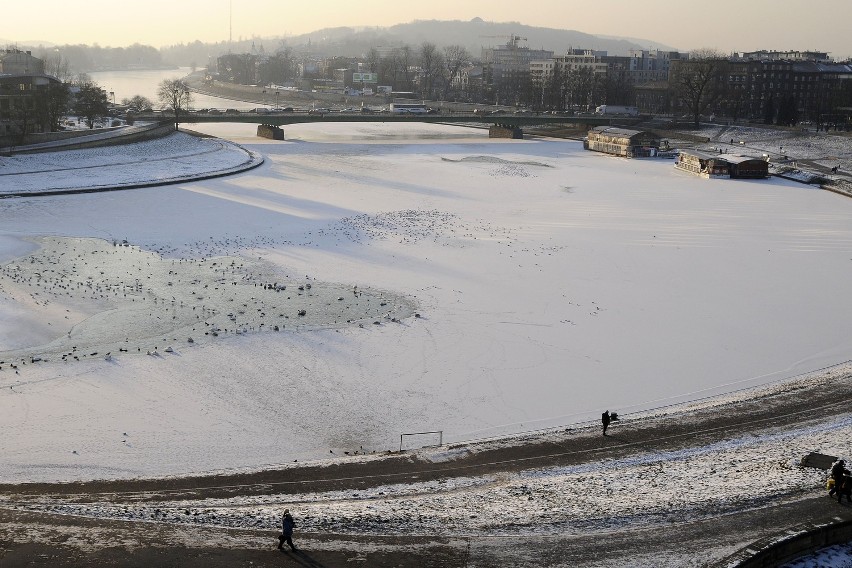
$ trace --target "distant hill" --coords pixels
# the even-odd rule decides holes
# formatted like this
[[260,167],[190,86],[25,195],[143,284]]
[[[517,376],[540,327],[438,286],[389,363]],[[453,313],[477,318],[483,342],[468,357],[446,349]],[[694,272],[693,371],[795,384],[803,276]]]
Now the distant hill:
[[482,47],[492,47],[507,43],[512,34],[527,39],[520,44],[531,48],[552,50],[557,53],[563,53],[570,48],[604,50],[613,55],[627,55],[631,49],[644,49],[655,48],[670,50],[676,49],[650,40],[597,36],[574,30],[566,30],[525,25],[518,22],[488,22],[478,18],[469,21],[421,20],[384,28],[353,28],[347,27],[329,28],[285,39],[289,46],[305,45],[309,42],[313,50],[352,56],[364,55],[371,47],[380,46],[392,47],[406,44],[416,46],[428,41],[440,46],[457,44],[466,47],[474,57],[479,57]]
[[576,31],[523,25],[517,22],[495,23],[475,18],[469,21],[420,20],[388,27],[343,27],[327,28],[304,34],[286,37],[252,38],[240,41],[209,44],[196,42],[161,48],[164,60],[177,65],[205,64],[209,55],[217,55],[231,51],[237,53],[260,49],[272,54],[283,44],[299,51],[306,51],[314,55],[359,57],[366,55],[372,47],[399,47],[406,45],[416,48],[424,42],[431,42],[441,47],[455,44],[465,46],[474,58],[480,58],[482,47],[494,47],[507,43],[511,34],[527,39],[519,44],[536,49],[547,49],[559,54],[571,48],[604,50],[613,55],[627,55],[631,49],[655,49],[672,50],[676,49],[650,40],[599,36]]
[[55,46],[54,43],[44,40],[13,41],[4,39],[0,39],[0,47],[5,50],[8,47],[17,47],[22,50],[32,49],[32,47],[41,46],[46,48]]

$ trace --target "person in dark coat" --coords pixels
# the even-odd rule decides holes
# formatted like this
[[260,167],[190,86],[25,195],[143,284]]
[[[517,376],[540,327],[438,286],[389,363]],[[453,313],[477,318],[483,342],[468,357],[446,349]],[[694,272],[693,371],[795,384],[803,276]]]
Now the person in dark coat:
[[[831,472],[831,476],[834,481],[834,485],[829,492],[829,496],[832,497],[836,492],[838,497],[838,502],[839,504],[845,491],[844,484],[848,482],[847,477],[850,473],[848,469],[845,466],[845,460],[840,459],[832,465]],[[846,498],[849,499],[848,493]]]
[[844,494],[847,498],[847,502],[852,504],[852,477],[850,477],[850,473],[847,469],[841,481],[840,489],[839,487],[838,492],[838,503],[840,503]]
[[609,425],[611,421],[611,417],[609,412],[607,409],[602,415],[602,419],[603,435],[606,436],[606,432]]
[[289,545],[290,549],[295,552],[297,550],[292,541],[293,530],[295,526],[293,518],[288,509],[285,509],[282,521],[282,533],[279,537],[279,542],[278,549],[283,550],[283,546],[285,542]]

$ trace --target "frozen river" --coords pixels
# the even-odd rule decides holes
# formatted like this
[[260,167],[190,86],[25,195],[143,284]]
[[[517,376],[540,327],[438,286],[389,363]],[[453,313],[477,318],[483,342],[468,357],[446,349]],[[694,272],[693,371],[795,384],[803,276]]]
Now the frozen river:
[[[93,80],[107,92],[114,94],[115,100],[118,104],[124,99],[129,99],[137,95],[144,96],[156,104],[158,101],[157,90],[162,81],[182,78],[191,73],[192,69],[187,67],[170,70],[115,71],[93,72],[89,74]],[[193,98],[192,108],[234,108],[240,110],[247,110],[257,107],[257,104],[231,100],[194,93]]]
[[[54,361],[0,372],[1,475],[10,480],[159,475],[283,463],[350,451],[394,449],[402,432],[442,430],[447,442],[594,420],[605,409],[627,413],[784,379],[852,358],[852,298],[840,288],[852,279],[852,201],[839,195],[776,179],[757,181],[704,180],[674,170],[670,161],[623,160],[583,151],[578,142],[537,139],[523,141],[489,140],[485,131],[440,125],[336,124],[288,126],[283,143],[257,139],[251,125],[210,125],[193,128],[232,140],[267,157],[263,167],[232,177],[143,190],[32,199],[0,200],[0,258],[23,254],[21,239],[44,236],[124,240],[168,261],[229,256],[257,259],[285,278],[371,291],[410,302],[419,317],[349,321],[284,333],[251,332],[188,345],[185,337],[166,335],[158,345],[139,345],[139,352],[68,362]],[[94,304],[72,305],[31,285],[20,283],[0,320],[0,338],[21,343],[14,330],[30,327],[34,342],[65,331],[65,314],[80,321],[103,310]],[[107,282],[111,268],[86,273]],[[157,268],[161,287],[169,279]]]

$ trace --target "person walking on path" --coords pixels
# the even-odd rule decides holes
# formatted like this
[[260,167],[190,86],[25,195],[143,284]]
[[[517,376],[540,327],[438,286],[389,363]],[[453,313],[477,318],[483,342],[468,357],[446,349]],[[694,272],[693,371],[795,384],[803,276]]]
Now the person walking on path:
[[278,549],[283,551],[283,546],[285,542],[289,545],[290,549],[295,552],[297,549],[292,541],[293,530],[295,526],[294,520],[289,511],[290,510],[285,508],[282,521],[282,533],[279,537],[279,542]]
[[606,432],[611,420],[610,414],[608,410],[606,410],[602,415],[601,421],[602,419],[603,435],[606,436]]
[[843,459],[839,459],[832,465],[831,472],[831,476],[834,481],[834,484],[832,488],[829,492],[829,496],[832,497],[836,492],[838,497],[838,503],[840,503],[843,493],[843,487],[845,478],[849,473],[845,466],[845,462]]

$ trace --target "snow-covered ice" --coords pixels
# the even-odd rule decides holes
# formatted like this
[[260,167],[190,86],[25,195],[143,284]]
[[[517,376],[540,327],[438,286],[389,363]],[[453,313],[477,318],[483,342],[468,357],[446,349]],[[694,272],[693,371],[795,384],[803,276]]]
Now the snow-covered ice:
[[[284,143],[255,138],[251,125],[197,126],[265,155],[265,166],[233,177],[124,192],[0,200],[0,257],[6,265],[0,284],[0,361],[12,350],[37,356],[39,347],[88,326],[110,336],[88,344],[99,356],[64,362],[57,358],[0,370],[1,476],[10,481],[154,476],[289,463],[357,450],[380,451],[398,446],[400,433],[442,430],[446,441],[466,440],[589,421],[606,408],[625,414],[788,378],[852,358],[852,297],[840,291],[852,278],[852,200],[835,194],[784,180],[705,180],[674,170],[670,161],[620,159],[583,151],[579,142],[539,139],[521,141],[489,140],[485,131],[440,125],[338,124],[288,126]],[[105,250],[126,239],[150,263],[151,293],[171,306],[166,290],[171,263],[200,265],[225,256],[254,261],[283,278],[331,287],[329,312],[343,318],[341,297],[355,288],[400,300],[414,312],[364,325],[316,325],[297,331],[233,333],[187,345],[183,326],[171,353],[148,357],[142,343],[165,331],[137,337],[138,353],[115,352],[135,322],[116,314],[115,297],[79,303],[47,289],[30,268],[27,281],[11,279],[8,272],[46,236],[54,243],[96,243]],[[92,286],[129,285],[128,263],[87,272]],[[0,176],[0,192],[12,183],[37,187],[40,173]],[[90,169],[91,184],[108,184],[124,167]],[[161,172],[162,163],[134,164],[135,173]],[[801,447],[776,450],[786,464]],[[574,471],[542,474],[545,479],[584,475]],[[654,464],[636,465],[636,475],[651,475]],[[110,361],[99,357],[110,346]],[[512,480],[516,489],[530,480]]]

